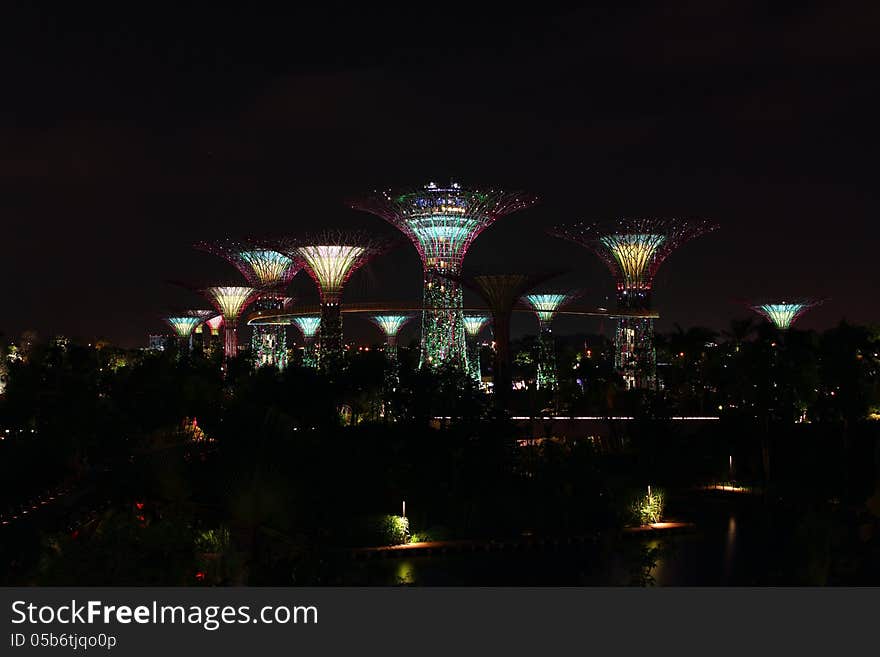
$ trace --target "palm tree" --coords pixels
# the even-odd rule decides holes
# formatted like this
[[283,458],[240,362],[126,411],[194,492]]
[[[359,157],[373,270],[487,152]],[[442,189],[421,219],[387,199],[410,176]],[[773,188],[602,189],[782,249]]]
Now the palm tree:
[[731,319],[729,329],[722,331],[723,335],[733,342],[735,347],[735,351],[738,352],[742,343],[757,329],[751,316],[743,319]]

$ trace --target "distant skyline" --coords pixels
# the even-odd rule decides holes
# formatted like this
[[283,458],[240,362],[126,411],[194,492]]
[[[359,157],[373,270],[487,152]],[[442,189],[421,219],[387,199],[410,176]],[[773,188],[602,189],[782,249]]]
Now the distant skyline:
[[[709,217],[722,227],[674,252],[659,270],[654,296],[659,331],[701,324],[716,329],[750,313],[734,299],[813,296],[830,299],[800,319],[797,327],[825,329],[841,320],[878,324],[876,251],[879,236],[876,173],[880,7],[872,3],[735,3],[712,0],[619,8],[434,11],[366,7],[337,12],[329,8],[204,11],[121,6],[107,12],[75,6],[46,10],[21,2],[9,11],[1,44],[5,102],[0,111],[0,212],[3,228],[0,276],[4,305],[0,329],[10,339],[26,329],[141,346],[149,333],[166,331],[161,318],[169,307],[205,307],[200,298],[165,281],[243,280],[229,264],[191,247],[195,241],[254,235],[300,234],[324,228],[360,228],[394,236],[383,220],[348,208],[344,201],[380,187],[413,187],[432,181],[528,190],[541,197],[537,206],[501,219],[473,243],[464,268],[504,270],[570,268],[557,285],[583,289],[583,305],[613,305],[614,282],[602,262],[585,250],[545,234],[549,226],[577,221],[641,215]],[[352,300],[421,300],[422,272],[416,249],[405,244],[354,275],[344,297]],[[598,320],[559,317],[555,332],[598,332]],[[354,337],[379,341],[379,331],[364,318],[345,323]],[[311,300],[318,299],[312,283],[300,272],[291,289]],[[522,313],[514,322],[515,335],[538,330],[535,317]],[[414,321],[402,331],[404,345],[418,326]]]

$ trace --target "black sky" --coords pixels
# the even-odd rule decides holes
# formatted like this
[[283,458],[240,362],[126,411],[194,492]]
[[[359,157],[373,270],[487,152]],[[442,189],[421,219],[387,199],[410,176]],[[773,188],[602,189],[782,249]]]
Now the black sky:
[[[583,286],[587,303],[601,304],[612,291],[610,276],[593,256],[543,233],[555,223],[623,215],[697,215],[715,218],[723,229],[684,247],[661,267],[655,298],[663,330],[675,323],[721,328],[745,312],[731,301],[739,296],[824,295],[832,300],[803,319],[803,327],[825,328],[842,319],[880,323],[877,303],[877,138],[880,7],[875,3],[775,3],[702,0],[599,8],[455,9],[446,4],[403,11],[375,6],[272,10],[241,3],[238,9],[164,10],[151,3],[118,3],[100,11],[75,3],[9,3],[2,12],[0,134],[0,282],[4,300],[0,329],[11,337],[26,329],[142,345],[167,307],[197,304],[198,299],[165,283],[166,279],[237,279],[234,269],[189,247],[194,240],[258,233],[298,233],[326,226],[390,230],[380,219],[345,208],[344,199],[377,187],[418,185],[431,180],[525,188],[542,196],[539,207],[503,219],[477,239],[465,263],[479,268],[571,267],[562,284]],[[416,251],[406,246],[376,262],[350,282],[349,299],[417,299],[422,282]],[[597,330],[593,321],[563,320],[558,331]],[[293,284],[305,297],[314,294],[305,276]],[[524,316],[518,329],[532,328]]]

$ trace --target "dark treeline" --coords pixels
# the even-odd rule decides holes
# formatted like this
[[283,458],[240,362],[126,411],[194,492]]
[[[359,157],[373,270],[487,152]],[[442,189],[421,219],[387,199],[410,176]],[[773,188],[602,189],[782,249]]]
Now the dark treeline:
[[[349,351],[346,370],[331,377],[294,365],[283,372],[252,368],[246,356],[231,362],[224,377],[218,360],[196,353],[121,351],[107,345],[34,344],[26,357],[9,361],[0,425],[11,432],[0,445],[0,509],[14,515],[53,486],[67,485],[73,501],[7,528],[2,547],[8,582],[74,584],[347,583],[338,562],[346,548],[388,543],[388,518],[398,517],[405,499],[410,535],[425,538],[612,535],[632,520],[633,498],[649,484],[666,489],[671,511],[692,509],[688,490],[714,481],[736,482],[762,490],[762,508],[790,541],[811,530],[822,547],[815,555],[779,539],[778,558],[765,581],[811,583],[875,581],[878,545],[877,469],[878,341],[876,331],[844,324],[823,333],[792,331],[784,336],[742,322],[723,335],[696,328],[657,337],[662,389],[654,393],[624,390],[612,369],[610,344],[599,336],[558,337],[559,390],[535,390],[533,338],[515,344],[515,379],[527,382],[512,398],[512,414],[634,415],[637,420],[607,436],[524,436],[522,426],[497,414],[488,398],[465,374],[417,370],[417,350],[403,348],[394,386],[381,350]],[[683,414],[720,415],[721,421],[688,433],[668,418]],[[484,353],[484,372],[491,374],[491,354]]]

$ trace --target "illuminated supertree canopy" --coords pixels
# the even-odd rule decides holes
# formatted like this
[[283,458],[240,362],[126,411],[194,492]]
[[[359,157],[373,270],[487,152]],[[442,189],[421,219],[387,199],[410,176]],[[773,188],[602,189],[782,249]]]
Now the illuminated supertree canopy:
[[310,315],[306,316],[297,316],[292,318],[293,323],[298,327],[304,337],[303,367],[317,368],[317,355],[315,350],[314,339],[320,327],[321,319],[320,315]]
[[458,275],[468,248],[478,235],[500,217],[530,206],[536,202],[535,196],[521,192],[509,192],[492,189],[467,189],[456,183],[444,188],[431,183],[418,190],[378,192],[367,198],[352,203],[352,207],[378,215],[396,227],[408,237],[419,252],[425,271],[421,353],[421,365],[437,366],[451,364],[467,368],[462,307],[463,303],[461,287],[455,280],[445,280],[437,276],[443,274]]
[[468,336],[476,338],[488,322],[490,318],[488,315],[480,315],[466,314],[464,317],[465,328]]
[[[283,304],[284,289],[303,266],[301,261],[272,248],[268,243],[252,240],[225,240],[214,242],[199,242],[195,247],[225,259],[238,269],[252,287],[261,288],[261,295],[255,306],[260,310],[280,310]],[[285,327],[276,325],[258,325],[253,328],[251,350],[256,366],[271,365],[283,369],[286,364],[287,355]]]
[[183,339],[188,339],[191,335],[196,326],[202,322],[202,318],[186,315],[175,315],[162,318],[173,329],[177,337]]
[[824,300],[816,299],[799,299],[788,301],[760,302],[750,306],[750,308],[770,322],[780,331],[788,330],[794,322],[806,312],[812,308],[821,304]]
[[556,293],[542,293],[525,295],[524,299],[535,311],[541,323],[550,323],[558,310],[565,304],[573,299],[576,295],[570,292],[560,292]]
[[320,316],[314,315],[316,316],[298,316],[291,319],[293,321],[307,340],[314,338],[320,326]]
[[205,325],[209,328],[211,335],[219,335],[219,330],[223,325],[224,319],[222,314],[218,314],[213,317],[205,321]]
[[473,379],[479,386],[482,382],[482,376],[480,358],[479,344],[477,338],[480,333],[489,321],[490,317],[484,314],[464,314],[464,323],[466,334],[468,371]]
[[618,303],[625,307],[647,306],[655,275],[660,266],[673,250],[695,237],[715,230],[718,225],[704,219],[658,218],[625,218],[610,222],[582,223],[555,228],[551,233],[590,249],[602,259],[615,277],[618,291]]
[[225,327],[224,346],[224,353],[227,358],[237,356],[237,321],[241,314],[261,293],[258,289],[246,286],[235,286],[217,285],[202,288],[202,293],[208,298],[223,317],[223,323]]
[[[617,305],[619,310],[650,310],[654,278],[660,266],[675,249],[695,237],[716,230],[717,224],[705,219],[665,218],[625,218],[608,222],[581,223],[552,229],[551,234],[574,242],[596,253],[605,263],[615,277],[617,290]],[[628,387],[653,388],[656,384],[656,353],[654,345],[653,318],[619,317],[615,334],[615,367]]]
[[539,321],[537,365],[537,385],[539,389],[552,389],[558,386],[555,345],[552,335],[551,322],[558,310],[577,295],[571,292],[557,292],[555,293],[538,293],[526,295],[524,299],[535,311]]
[[379,314],[370,316],[371,321],[382,330],[386,337],[390,341],[395,341],[400,330],[405,323],[411,319],[411,315],[403,314]]
[[224,240],[215,242],[199,242],[193,246],[198,249],[211,253],[225,259],[238,269],[251,286],[267,289],[282,288],[292,280],[302,267],[300,261],[261,242],[241,240]]
[[285,252],[302,261],[307,272],[315,282],[321,299],[321,312],[319,358],[321,367],[327,371],[338,370],[342,364],[342,320],[339,306],[344,285],[353,273],[389,246],[389,242],[356,232],[325,232],[318,235],[290,242],[285,247]]
[[412,318],[412,315],[406,314],[379,314],[370,316],[370,320],[385,334],[386,340],[385,354],[388,361],[392,366],[392,370],[388,372],[388,383],[391,388],[395,388],[397,384],[397,377],[396,366],[398,353],[397,340],[399,332],[403,325]]

